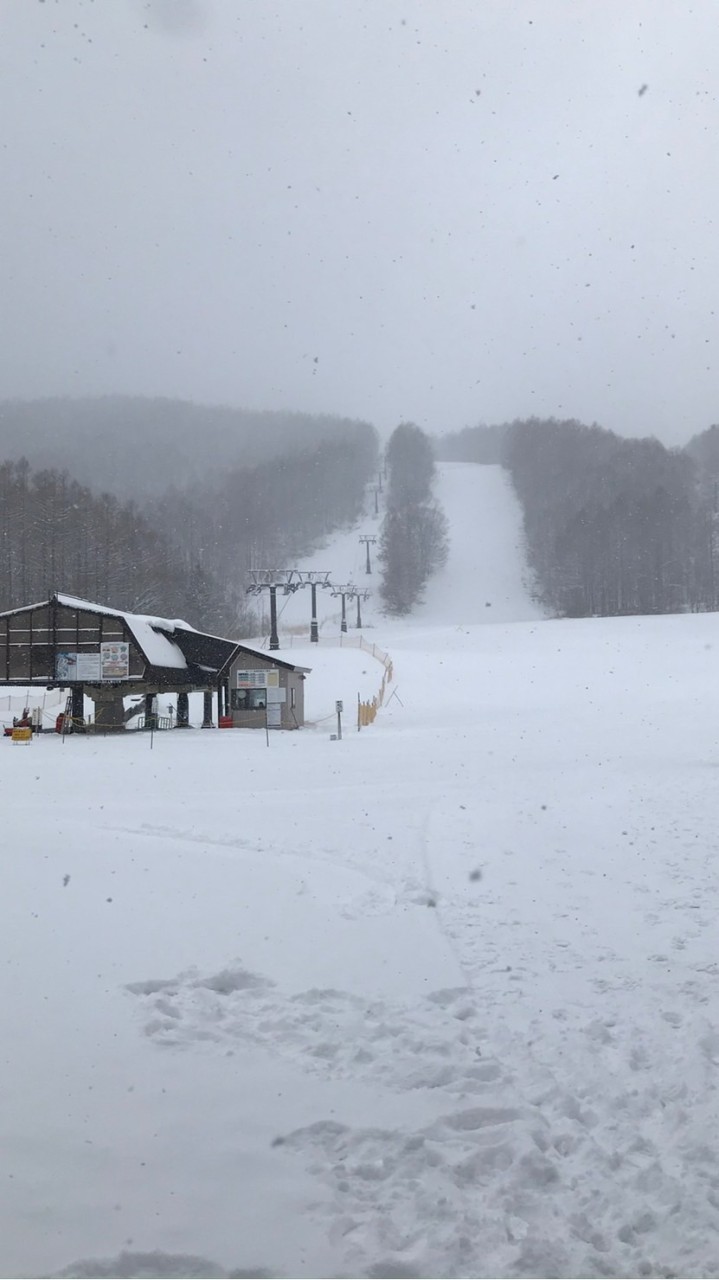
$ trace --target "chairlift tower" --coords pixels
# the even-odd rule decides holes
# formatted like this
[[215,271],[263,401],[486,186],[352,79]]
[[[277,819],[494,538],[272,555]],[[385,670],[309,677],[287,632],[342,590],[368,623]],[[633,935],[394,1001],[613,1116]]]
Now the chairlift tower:
[[334,589],[337,594],[343,594],[343,602],[344,604],[344,597],[351,600],[355,598],[357,603],[356,626],[359,630],[362,626],[361,609],[361,602],[369,599],[371,595],[371,591],[367,588],[360,588],[351,583]]
[[317,611],[317,588],[331,588],[330,571],[310,571],[292,570],[291,590],[296,590],[309,586],[311,590],[311,609],[310,642],[315,643],[319,642]]
[[275,651],[280,648],[277,626],[277,612],[276,595],[278,586],[286,596],[291,594],[296,588],[293,582],[294,570],[278,569],[268,569],[264,570],[250,570],[249,576],[251,580],[246,589],[248,594],[261,595],[263,591],[268,591],[270,602],[270,630],[269,649]]
[[347,633],[346,604],[346,599],[354,597],[355,588],[349,583],[344,585],[337,585],[332,588],[332,596],[341,598],[341,633]]
[[356,619],[356,625],[357,629],[361,629],[362,625],[361,610],[361,601],[367,601],[370,597],[371,593],[369,589],[358,589],[356,592],[357,610]]
[[376,543],[377,539],[376,535],[368,535],[360,535],[359,540],[361,544],[365,544],[366,548],[366,572],[369,576],[372,572],[370,554],[370,546]]

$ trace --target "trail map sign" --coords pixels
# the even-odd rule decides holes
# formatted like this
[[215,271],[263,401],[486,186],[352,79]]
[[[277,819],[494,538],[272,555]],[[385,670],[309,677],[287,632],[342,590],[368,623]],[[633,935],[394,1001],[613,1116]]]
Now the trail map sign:
[[77,680],[77,664],[78,654],[75,652],[60,652],[56,653],[55,670],[57,680]]
[[91,683],[107,680],[123,679],[129,675],[129,644],[125,642],[105,642],[100,647],[100,652],[61,651],[56,654],[55,674],[57,681],[83,681]]

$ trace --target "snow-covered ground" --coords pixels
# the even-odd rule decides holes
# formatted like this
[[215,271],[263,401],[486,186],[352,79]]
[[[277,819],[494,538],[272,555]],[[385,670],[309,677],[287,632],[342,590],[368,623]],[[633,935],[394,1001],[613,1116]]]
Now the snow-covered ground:
[[510,617],[487,627],[482,613],[388,624],[375,613],[368,635],[394,658],[396,692],[371,728],[330,741],[332,707],[381,679],[382,667],[363,651],[319,646],[289,651],[316,667],[307,684],[312,727],[291,735],[200,731],[82,740],[46,735],[27,747],[3,743],[4,820],[0,1268],[3,1275],[57,1274],[75,1258],[115,1258],[67,1274],[216,1274],[489,1276],[712,1275],[719,1273],[719,967],[715,943],[719,896],[719,750],[718,615],[548,622],[519,594],[518,524],[502,542],[482,522],[506,490],[501,474],[471,467],[454,475],[453,556],[444,573],[445,600],[467,565],[466,533],[493,558],[482,584]]
[[444,511],[451,514],[451,556],[445,569],[428,582],[423,603],[412,615],[418,621],[462,624],[525,621],[543,616],[528,591],[532,583],[526,568],[522,541],[520,511],[508,474],[499,466],[470,466],[459,463],[443,463],[438,466],[436,495]]

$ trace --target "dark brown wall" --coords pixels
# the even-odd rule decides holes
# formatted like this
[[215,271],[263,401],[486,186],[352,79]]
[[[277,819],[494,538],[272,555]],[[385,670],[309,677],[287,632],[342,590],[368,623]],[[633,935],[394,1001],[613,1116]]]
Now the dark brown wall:
[[54,610],[51,605],[43,604],[0,618],[0,682],[55,683],[55,654],[64,650],[82,653],[97,653],[103,641],[126,641],[130,643],[130,676],[143,675],[145,662],[121,619],[59,604]]

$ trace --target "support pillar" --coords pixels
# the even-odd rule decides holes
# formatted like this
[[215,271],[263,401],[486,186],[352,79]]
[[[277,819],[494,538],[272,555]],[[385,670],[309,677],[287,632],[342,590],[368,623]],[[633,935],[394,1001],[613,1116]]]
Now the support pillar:
[[356,598],[357,604],[357,617],[356,626],[358,629],[362,627],[362,625],[360,595],[358,593]]
[[177,703],[177,717],[176,728],[189,728],[189,694],[185,691],[178,692]]
[[277,619],[276,585],[270,585],[269,589],[270,603],[270,629],[269,650],[276,651],[280,648],[278,634]]
[[213,708],[213,694],[211,690],[206,690],[204,694],[203,720],[202,725],[203,729],[214,727],[212,716]]
[[114,732],[124,731],[126,720],[123,695],[110,688],[106,689],[93,688],[90,695],[93,699],[95,708],[94,717],[95,731]]
[[317,607],[317,583],[311,582],[311,620],[310,641],[317,644],[319,639],[318,632]]
[[347,633],[346,606],[346,595],[343,591],[341,594],[341,607],[342,611],[341,616],[341,633]]
[[84,729],[84,686],[75,684],[72,688],[72,712],[73,728],[76,732]]

